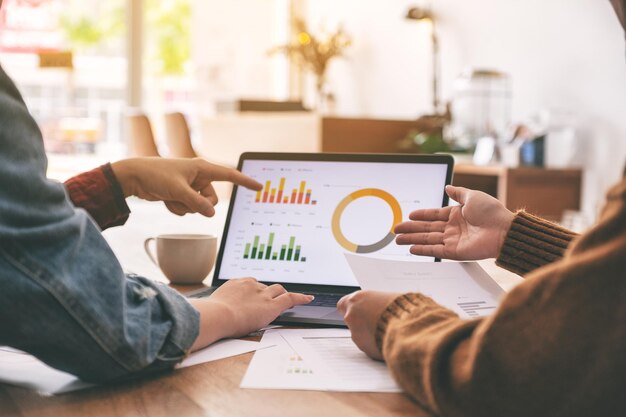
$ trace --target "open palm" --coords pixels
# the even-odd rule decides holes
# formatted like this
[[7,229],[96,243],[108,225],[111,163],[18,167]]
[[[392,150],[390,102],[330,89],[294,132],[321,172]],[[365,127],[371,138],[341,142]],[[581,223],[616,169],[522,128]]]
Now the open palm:
[[415,255],[429,256],[457,260],[474,260],[488,258],[497,256],[513,218],[513,214],[496,199],[482,192],[459,187],[449,186],[445,190],[453,200],[457,201],[461,205],[435,209],[418,210],[413,212],[408,217],[412,220],[397,225],[395,231],[398,235],[395,241],[401,245],[411,245],[410,252]]

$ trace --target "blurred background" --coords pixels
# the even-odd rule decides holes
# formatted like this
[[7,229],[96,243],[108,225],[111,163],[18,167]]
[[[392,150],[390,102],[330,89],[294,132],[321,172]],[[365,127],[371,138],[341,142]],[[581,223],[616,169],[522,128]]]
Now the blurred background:
[[[62,179],[103,162],[132,155],[199,156],[233,166],[240,152],[250,150],[371,152],[453,152],[458,159],[457,183],[487,190],[513,208],[538,204],[536,211],[582,230],[596,218],[605,190],[620,177],[626,158],[626,63],[624,37],[608,1],[588,0],[431,0],[360,0],[4,0],[0,16],[0,63],[17,84],[42,129],[50,160],[50,176]],[[559,199],[564,203],[553,208],[528,199]]]

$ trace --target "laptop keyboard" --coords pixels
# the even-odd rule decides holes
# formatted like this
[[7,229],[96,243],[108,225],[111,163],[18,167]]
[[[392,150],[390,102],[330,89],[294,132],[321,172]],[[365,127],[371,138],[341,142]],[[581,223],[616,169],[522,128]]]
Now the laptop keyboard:
[[[334,294],[324,293],[306,292],[309,294],[314,296],[316,298],[310,303],[306,306],[317,306],[332,307],[336,307],[337,304],[340,298],[346,294]],[[208,287],[192,291],[189,293],[185,294],[187,298],[202,298],[207,297],[212,294],[215,288]]]
[[310,303],[306,306],[319,306],[332,307],[336,307],[337,304],[340,298],[342,298],[344,294],[339,294],[317,293],[313,293],[309,292],[308,294],[312,295],[316,298]]

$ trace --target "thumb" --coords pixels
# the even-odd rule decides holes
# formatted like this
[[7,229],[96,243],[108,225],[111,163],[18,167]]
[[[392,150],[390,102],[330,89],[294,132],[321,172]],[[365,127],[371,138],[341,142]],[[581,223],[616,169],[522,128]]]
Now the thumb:
[[467,197],[470,190],[466,188],[462,187],[458,187],[450,185],[447,185],[445,190],[449,197],[453,200],[457,202],[462,205],[466,203]]

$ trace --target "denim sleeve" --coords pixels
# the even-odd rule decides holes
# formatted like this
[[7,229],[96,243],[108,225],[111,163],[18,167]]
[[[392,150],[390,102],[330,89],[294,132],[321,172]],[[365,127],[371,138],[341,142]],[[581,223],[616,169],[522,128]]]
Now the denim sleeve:
[[8,345],[29,352],[51,366],[72,373],[87,381],[100,382],[169,369],[181,360],[197,337],[199,328],[199,313],[181,296],[167,287],[138,276],[125,276],[119,263],[93,221],[84,210],[75,208],[69,201],[62,184],[48,180],[45,175],[47,163],[39,130],[13,85],[0,68],[0,345]]

